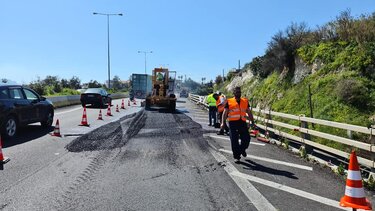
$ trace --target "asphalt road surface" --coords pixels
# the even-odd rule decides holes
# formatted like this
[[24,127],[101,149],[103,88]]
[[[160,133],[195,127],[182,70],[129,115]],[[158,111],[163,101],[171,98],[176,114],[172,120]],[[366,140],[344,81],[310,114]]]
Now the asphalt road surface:
[[[233,163],[228,136],[219,136],[214,133],[216,129],[207,126],[207,112],[185,99],[180,99],[177,105],[177,112],[170,113],[162,109],[143,110],[138,104],[118,113],[102,122],[96,120],[97,109],[89,109],[88,114],[95,117],[88,120],[93,123],[90,128],[76,126],[82,112],[81,107],[72,107],[57,111],[64,121],[63,138],[52,137],[41,130],[35,135],[36,126],[32,126],[23,133],[16,144],[8,144],[3,153],[12,159],[0,173],[0,210],[263,210],[340,210],[338,203],[345,191],[345,181],[331,173],[328,169],[306,161],[280,147],[253,140],[248,150],[248,156],[238,164]],[[27,140],[28,133],[34,136]],[[367,193],[372,201],[371,193]]]

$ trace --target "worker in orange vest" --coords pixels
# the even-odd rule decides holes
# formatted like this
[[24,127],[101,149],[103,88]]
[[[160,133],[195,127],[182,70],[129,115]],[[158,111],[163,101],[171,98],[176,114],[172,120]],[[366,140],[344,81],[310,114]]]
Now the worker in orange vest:
[[[222,122],[222,118],[224,110],[224,108],[227,102],[225,95],[224,97],[218,90],[217,94],[218,94],[216,98],[216,104],[218,112],[218,120],[221,125]],[[229,129],[226,123],[224,121],[224,128],[220,128],[220,131],[216,134],[219,135],[224,135],[224,130],[227,135],[229,133]]]
[[[227,104],[225,106],[221,124],[221,128],[224,128],[225,123],[228,118],[229,124],[230,137],[233,155],[236,163],[240,162],[241,155],[246,158],[247,155],[246,150],[248,147],[250,142],[250,138],[249,129],[251,125],[255,127],[254,119],[250,109],[249,103],[247,99],[241,97],[241,87],[236,87],[233,92],[234,97],[227,100]],[[250,120],[249,123],[246,122],[247,118]],[[241,138],[241,144],[239,144],[239,138]]]

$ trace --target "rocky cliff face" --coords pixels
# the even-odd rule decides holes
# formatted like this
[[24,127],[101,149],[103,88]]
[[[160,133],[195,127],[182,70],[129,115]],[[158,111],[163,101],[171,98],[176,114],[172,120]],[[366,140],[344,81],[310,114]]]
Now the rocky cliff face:
[[232,91],[235,87],[240,86],[240,87],[248,81],[252,79],[254,76],[250,70],[249,69],[246,71],[242,72],[242,75],[240,76],[235,76],[232,80],[230,84],[229,84],[225,87],[228,91]]
[[324,64],[318,60],[316,61],[311,65],[306,64],[301,58],[297,57],[295,59],[295,68],[294,75],[292,81],[293,84],[296,84],[300,82],[307,76],[310,74],[313,74],[321,68]]

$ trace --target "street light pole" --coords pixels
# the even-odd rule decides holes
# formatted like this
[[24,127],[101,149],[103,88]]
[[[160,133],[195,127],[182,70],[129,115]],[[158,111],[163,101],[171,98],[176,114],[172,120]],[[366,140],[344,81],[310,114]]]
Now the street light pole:
[[147,74],[147,62],[146,57],[147,53],[153,53],[153,51],[138,51],[138,53],[144,53],[145,63],[145,74]]
[[148,86],[147,79],[148,81],[147,70],[147,64],[146,57],[147,53],[154,53],[151,51],[138,51],[138,53],[144,53],[145,63],[145,70],[146,84],[146,88],[145,97],[147,97],[149,89],[148,90]]
[[108,59],[107,57],[108,63],[108,87],[110,90],[110,46],[109,29],[109,16],[120,16],[124,15],[122,13],[116,14],[99,13],[93,12],[93,15],[103,15],[107,16],[107,47],[108,45],[107,50],[107,55]]

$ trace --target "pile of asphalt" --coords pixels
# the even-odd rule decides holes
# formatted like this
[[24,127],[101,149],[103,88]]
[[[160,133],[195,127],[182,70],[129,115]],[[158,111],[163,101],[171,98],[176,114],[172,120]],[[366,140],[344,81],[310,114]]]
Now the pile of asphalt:
[[102,126],[82,136],[77,138],[68,144],[67,143],[66,149],[71,152],[93,151],[104,150],[108,150],[124,146],[131,137],[138,133],[139,130],[144,126],[146,115],[143,109],[135,114],[128,115],[123,117],[119,120]]

